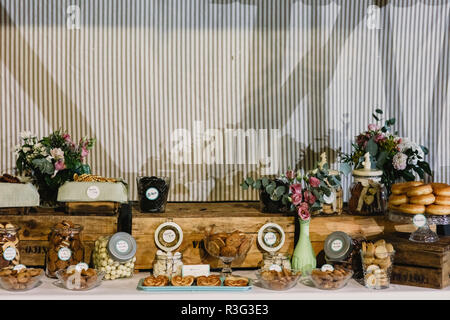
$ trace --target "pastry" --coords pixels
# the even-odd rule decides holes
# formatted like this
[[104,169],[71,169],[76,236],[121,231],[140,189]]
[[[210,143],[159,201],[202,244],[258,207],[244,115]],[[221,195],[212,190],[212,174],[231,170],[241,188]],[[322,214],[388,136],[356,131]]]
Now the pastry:
[[193,276],[184,276],[186,277],[178,276],[173,276],[171,280],[171,284],[174,286],[191,286],[193,283],[195,279],[195,277]]
[[64,271],[59,273],[62,281],[64,281],[66,288],[73,290],[81,290],[89,288],[98,280],[97,270],[89,268],[87,269],[83,269],[80,271],[77,270],[74,265],[72,265]]
[[404,194],[400,195],[391,195],[388,203],[397,206],[403,204],[409,203],[408,202],[408,197]]
[[206,248],[209,253],[213,256],[234,257],[243,255],[247,253],[251,246],[251,238],[245,234],[239,231],[235,231],[229,234],[223,233],[210,234],[206,242]]
[[399,206],[399,211],[403,213],[414,214],[421,214],[425,213],[425,207],[424,205],[412,204],[403,204]]
[[19,270],[15,270],[7,269],[0,271],[0,277],[2,278],[3,284],[7,289],[12,290],[24,290],[28,289],[34,285],[39,278],[43,271],[42,269],[24,268]]
[[[433,204],[435,201],[435,196],[432,194],[426,194],[428,195],[424,195],[412,197],[409,199],[409,203],[413,204],[428,205]],[[407,200],[408,202],[408,199]]]
[[419,186],[425,184],[421,181],[409,181],[411,182],[397,183],[392,185],[391,189],[391,193],[395,195],[400,195],[406,193],[406,189],[413,187]]
[[429,205],[428,207],[427,205],[426,212],[427,214],[436,215],[450,215],[450,206],[442,205]]
[[163,286],[167,286],[169,283],[169,279],[168,277],[163,275],[159,275],[158,277],[150,276],[146,277],[143,282],[143,286],[156,286],[160,287]]
[[442,196],[450,196],[450,186],[448,186],[446,187],[438,188],[434,190],[435,195]]
[[270,270],[262,270],[260,274],[261,278],[264,282],[265,286],[273,290],[285,290],[292,286],[294,281],[296,281],[301,274],[300,272],[293,272],[288,269],[282,268],[282,271]]
[[441,205],[450,206],[450,197],[448,196],[436,196],[435,198],[435,202],[433,202],[437,205]]
[[201,276],[196,278],[197,287],[198,286],[221,286],[221,280],[219,276],[213,275],[209,275],[211,276]]
[[336,265],[333,271],[322,271],[319,269],[314,269],[311,273],[311,277],[316,286],[321,289],[337,289],[342,287],[351,275],[352,273],[347,269]]
[[240,287],[247,286],[249,282],[248,278],[243,277],[229,276],[225,278],[224,283],[225,286]]
[[433,189],[433,191],[434,191],[440,188],[444,188],[449,186],[449,185],[445,183],[441,183],[433,182],[431,183],[430,183]]
[[407,195],[408,197],[412,197],[425,195],[433,193],[433,189],[430,184],[425,184],[427,185],[422,185],[414,187],[409,187],[411,188],[406,189]]

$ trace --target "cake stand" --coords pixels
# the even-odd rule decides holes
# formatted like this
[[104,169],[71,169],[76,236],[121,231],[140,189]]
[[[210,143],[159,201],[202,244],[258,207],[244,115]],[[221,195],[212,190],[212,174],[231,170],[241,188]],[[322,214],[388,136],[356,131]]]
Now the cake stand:
[[439,240],[439,236],[435,232],[430,229],[430,225],[450,225],[450,215],[442,215],[416,214],[416,215],[398,212],[391,210],[389,210],[387,214],[390,221],[404,223],[412,223],[419,228],[410,235],[409,240],[415,242],[426,243],[430,243],[435,242]]

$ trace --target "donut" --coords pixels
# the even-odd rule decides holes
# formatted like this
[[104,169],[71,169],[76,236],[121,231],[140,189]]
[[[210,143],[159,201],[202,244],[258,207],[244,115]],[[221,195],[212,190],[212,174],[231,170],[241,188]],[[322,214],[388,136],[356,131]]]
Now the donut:
[[443,196],[450,196],[450,186],[446,187],[444,187],[435,189],[434,193],[436,194],[434,195]]
[[436,196],[435,199],[435,204],[438,205],[443,205],[450,206],[450,197],[442,196]]
[[449,215],[450,213],[450,206],[440,205],[429,205],[431,206],[427,206],[426,211],[427,214],[438,215]]
[[398,183],[392,185],[391,189],[391,193],[397,195],[404,194],[406,189],[412,187],[420,186],[424,184],[422,181],[412,181],[408,182]]
[[388,202],[388,209],[391,210],[398,211],[399,207],[399,206],[391,204],[392,203]]
[[404,213],[413,214],[421,214],[425,213],[425,207],[424,205],[414,204],[403,204],[399,206],[399,208],[400,212]]
[[402,194],[403,195],[391,195],[389,199],[389,203],[391,203],[393,205],[397,205],[404,204],[408,203],[408,197],[406,195]]
[[432,194],[426,194],[428,195],[424,195],[412,197],[409,199],[409,203],[413,204],[428,205],[433,204],[435,201],[435,196]]
[[448,187],[449,185],[445,183],[440,183],[435,182],[431,183],[431,185],[434,191],[436,189]]
[[406,191],[408,197],[412,197],[430,194],[433,192],[432,186],[428,184],[426,185],[422,185],[408,188]]

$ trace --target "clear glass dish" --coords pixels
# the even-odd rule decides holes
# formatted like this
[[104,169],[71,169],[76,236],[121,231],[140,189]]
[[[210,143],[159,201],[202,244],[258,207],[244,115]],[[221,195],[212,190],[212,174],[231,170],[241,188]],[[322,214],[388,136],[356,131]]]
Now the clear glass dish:
[[97,277],[94,281],[90,282],[86,282],[86,284],[80,283],[78,284],[76,279],[72,279],[70,280],[66,278],[65,278],[64,274],[65,270],[60,270],[56,272],[56,275],[58,279],[55,284],[56,285],[72,291],[85,291],[90,290],[100,285],[105,273],[101,271],[97,271]]
[[257,278],[262,287],[269,290],[282,291],[288,290],[296,286],[302,274],[301,272],[297,272],[291,269],[287,269],[291,274],[291,275],[280,277],[275,275],[273,272],[271,277],[269,274],[264,276],[264,272],[272,272],[266,269],[261,269],[256,272]]
[[22,292],[31,290],[41,285],[42,283],[41,279],[44,275],[44,274],[43,270],[40,275],[32,277],[30,279],[27,283],[23,284],[18,283],[14,281],[12,283],[9,277],[11,276],[1,276],[0,279],[0,286],[5,290],[15,292]]
[[[344,276],[337,279],[332,277],[333,276],[325,277],[327,278],[323,277],[314,276],[312,273],[308,275],[309,280],[313,283],[316,288],[323,290],[336,290],[345,287],[352,277],[354,273],[352,270],[347,270],[348,274]],[[312,272],[316,270],[320,271],[320,269],[313,269]]]

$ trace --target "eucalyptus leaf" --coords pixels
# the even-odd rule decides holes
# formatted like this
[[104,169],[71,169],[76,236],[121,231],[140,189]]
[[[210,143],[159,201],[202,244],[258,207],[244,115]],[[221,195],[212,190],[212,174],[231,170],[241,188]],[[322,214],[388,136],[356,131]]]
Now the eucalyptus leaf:
[[266,177],[264,177],[261,179],[263,187],[266,187],[269,183],[269,179]]
[[276,186],[275,182],[271,182],[270,184],[265,187],[265,189],[268,194],[272,194],[274,191],[276,187]]
[[243,190],[248,190],[249,188],[249,187],[245,181],[239,186],[241,186]]
[[54,173],[55,168],[53,164],[45,159],[46,158],[42,158],[40,159],[36,159],[32,160],[33,165],[37,168],[38,168],[41,173],[50,175]]
[[247,177],[245,181],[249,186],[253,185],[254,181],[251,177]]
[[260,181],[259,179],[255,181],[253,185],[253,188],[256,189],[261,189],[261,179]]
[[415,175],[410,172],[406,170],[405,170],[401,172],[402,177],[406,180],[408,181],[412,181],[415,180]]
[[373,138],[371,138],[368,142],[366,149],[368,153],[369,152],[371,156],[376,156],[378,152],[378,146],[375,142]]
[[387,159],[388,153],[387,151],[381,151],[378,156],[376,160],[377,164],[377,168],[381,169],[385,163]]
[[373,113],[372,115],[375,120],[379,121],[380,120],[377,115]]
[[383,114],[383,111],[380,109],[378,108],[374,111],[379,114]]
[[286,189],[284,186],[278,186],[275,190],[275,194],[279,197],[280,197],[285,193]]
[[352,168],[350,164],[348,163],[341,163],[340,166],[339,170],[345,175],[348,175],[352,170]]

